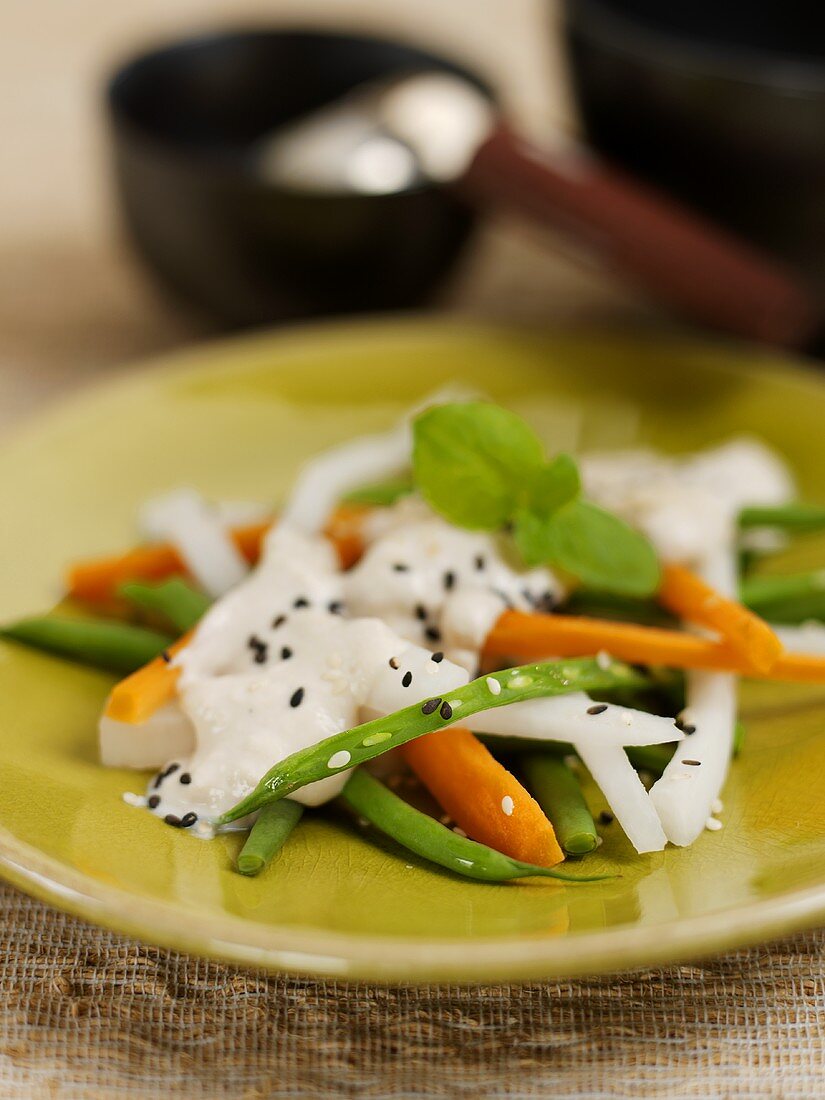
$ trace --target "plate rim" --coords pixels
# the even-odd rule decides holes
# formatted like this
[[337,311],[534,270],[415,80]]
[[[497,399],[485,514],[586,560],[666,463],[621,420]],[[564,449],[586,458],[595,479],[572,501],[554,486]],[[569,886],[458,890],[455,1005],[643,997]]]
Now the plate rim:
[[[745,947],[825,923],[825,882],[754,901],[733,911],[724,909],[662,923],[655,938],[644,928],[625,923],[610,929],[561,935],[533,934],[475,938],[466,952],[455,951],[460,938],[416,938],[335,932],[315,927],[260,924],[229,914],[210,916],[186,908],[187,922],[180,923],[181,904],[146,897],[92,878],[18,839],[0,823],[0,877],[29,894],[79,918],[140,941],[236,965],[260,967],[270,972],[387,982],[481,982],[534,980],[604,974],[698,959],[718,952]],[[438,337],[443,341],[481,335],[637,342],[640,337],[654,347],[714,355],[713,371],[741,376],[759,368],[805,388],[823,386],[823,381],[803,359],[729,340],[578,324],[549,326],[410,314],[356,319],[316,321],[202,341],[138,361],[114,377],[93,381],[28,415],[3,435],[0,452],[33,443],[82,411],[163,379],[221,370],[222,362],[271,347],[275,350],[356,339]],[[748,920],[731,920],[732,911]]]

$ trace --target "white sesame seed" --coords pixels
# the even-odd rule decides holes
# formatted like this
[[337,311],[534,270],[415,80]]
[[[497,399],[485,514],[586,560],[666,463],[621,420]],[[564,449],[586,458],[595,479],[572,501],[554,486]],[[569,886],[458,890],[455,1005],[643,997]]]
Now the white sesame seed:
[[501,803],[501,808],[505,815],[510,816],[513,814],[515,806],[514,801],[511,796],[507,795],[502,798]]
[[146,797],[128,791],[123,793],[122,798],[125,803],[131,806],[141,808],[146,806]]
[[446,825],[452,820],[449,814],[442,814],[439,820],[441,824]]
[[610,668],[613,662],[610,654],[605,650],[600,650],[596,655],[596,663],[599,668],[604,671]]
[[492,677],[488,677],[486,680],[486,685],[491,694],[498,696],[501,691],[501,686],[500,682]]
[[339,769],[347,766],[351,759],[351,754],[346,750],[339,750],[330,757],[327,763],[327,767],[331,770]]
[[723,823],[714,817],[709,817],[705,824],[705,828],[710,831],[717,831],[723,829]]
[[596,839],[596,848],[601,847],[604,842],[604,840],[602,836],[598,835]]
[[407,864],[405,865],[405,869],[413,869],[413,865]]
[[711,807],[713,815],[717,815],[723,812],[724,805],[721,799],[718,798],[714,800]]
[[457,835],[463,838],[467,838],[467,834],[463,829],[458,826],[454,826],[452,831]]

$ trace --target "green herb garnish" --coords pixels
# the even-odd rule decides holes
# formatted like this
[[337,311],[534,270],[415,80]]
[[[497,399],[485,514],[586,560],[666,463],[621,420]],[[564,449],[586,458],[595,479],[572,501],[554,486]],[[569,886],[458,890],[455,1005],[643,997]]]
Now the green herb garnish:
[[647,596],[657,589],[660,577],[658,561],[650,543],[624,521],[583,499],[579,474],[574,460],[564,453],[547,462],[541,442],[529,426],[514,413],[484,401],[433,406],[414,420],[413,470],[417,489],[434,510],[459,527],[481,530],[511,529],[517,548],[527,565],[550,564],[558,567],[596,589],[636,596]]

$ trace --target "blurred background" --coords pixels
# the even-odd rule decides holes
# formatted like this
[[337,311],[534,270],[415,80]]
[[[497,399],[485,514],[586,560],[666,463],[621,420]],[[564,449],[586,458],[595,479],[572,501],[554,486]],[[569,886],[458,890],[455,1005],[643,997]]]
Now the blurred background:
[[[570,0],[566,18],[560,0],[273,0],[143,0],[121,5],[97,0],[6,0],[0,49],[0,127],[4,151],[0,196],[0,416],[7,423],[45,399],[143,356],[266,317],[240,318],[197,299],[170,271],[176,260],[159,254],[187,220],[195,255],[205,238],[195,216],[205,213],[207,201],[168,191],[182,182],[178,168],[156,161],[157,148],[141,129],[159,128],[167,147],[180,136],[167,118],[187,97],[153,70],[145,82],[155,99],[136,126],[133,105],[117,112],[118,173],[132,225],[126,232],[113,169],[112,119],[107,117],[104,91],[115,70],[143,51],[198,34],[245,27],[314,28],[372,35],[429,50],[464,68],[492,91],[511,129],[560,161],[555,198],[572,211],[585,158],[566,157],[566,136],[586,130],[605,155],[679,199],[703,208],[816,286],[825,216],[821,200],[823,143],[821,55],[825,48],[822,15],[793,3],[760,5],[758,14],[736,0],[724,5],[644,3],[640,0]],[[565,218],[524,218],[526,208],[546,206],[534,177],[508,169],[500,187],[495,159],[482,182],[484,216],[426,295],[399,304],[534,322],[684,327],[697,317],[656,304],[649,288],[640,293],[626,272],[582,259],[605,226],[565,225]],[[277,219],[293,227],[304,217],[296,206],[274,212],[253,194],[242,199],[247,235],[259,248]],[[191,175],[224,172],[209,199],[235,195],[237,169],[226,149],[212,150]],[[307,310],[303,301],[275,307],[270,321],[339,310],[332,295]],[[702,265],[695,255],[672,292],[687,300],[702,288]],[[652,221],[634,236],[647,248],[668,253]],[[306,237],[292,236],[294,269],[306,260]],[[311,64],[295,70],[289,88],[314,81]],[[604,191],[590,196],[590,206],[607,211],[613,198]],[[347,62],[316,58],[318,78]],[[807,323],[785,343],[811,346]],[[518,202],[488,202],[488,193],[508,189]],[[805,180],[806,193],[784,193],[789,181]],[[190,133],[171,159],[193,153]],[[136,256],[134,236],[143,237],[144,264]],[[313,206],[305,220],[325,233]],[[764,210],[784,210],[784,219],[767,218]],[[216,266],[204,251],[200,270]],[[231,65],[216,76],[230,81]],[[273,90],[261,83],[261,100]],[[621,223],[621,204],[611,217]]]

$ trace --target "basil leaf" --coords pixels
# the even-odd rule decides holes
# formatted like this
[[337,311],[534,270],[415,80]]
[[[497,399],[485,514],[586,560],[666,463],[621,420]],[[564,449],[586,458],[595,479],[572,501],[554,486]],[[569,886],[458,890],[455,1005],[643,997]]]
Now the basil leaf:
[[535,566],[546,564],[552,560],[555,550],[555,545],[550,521],[550,517],[542,516],[529,509],[520,509],[514,517],[512,535],[519,553],[526,565]]
[[469,402],[436,406],[421,413],[413,423],[413,467],[417,488],[432,508],[454,524],[471,529],[495,530],[505,525],[528,496],[537,472],[544,464],[543,446],[528,425],[512,412],[488,403]]
[[559,508],[580,495],[581,485],[578,469],[574,460],[569,455],[562,453],[537,471],[530,489],[530,509],[540,516],[549,516]]
[[545,521],[548,552],[547,559],[580,579],[591,588],[634,596],[648,596],[658,588],[660,577],[659,563],[652,546],[643,536],[617,517],[586,501],[578,500],[565,505]]
[[389,506],[413,492],[414,486],[411,478],[400,478],[394,480],[368,485],[349,492],[342,499],[342,503],[380,507]]

